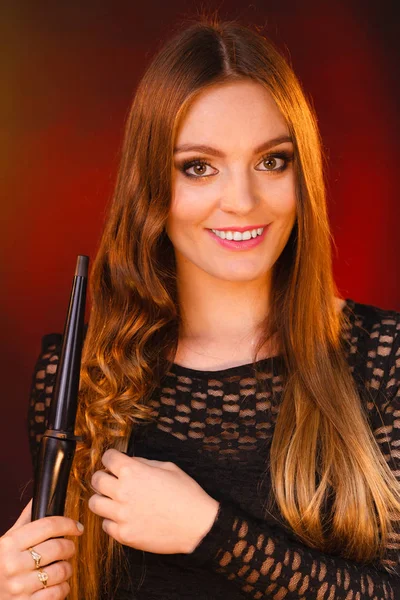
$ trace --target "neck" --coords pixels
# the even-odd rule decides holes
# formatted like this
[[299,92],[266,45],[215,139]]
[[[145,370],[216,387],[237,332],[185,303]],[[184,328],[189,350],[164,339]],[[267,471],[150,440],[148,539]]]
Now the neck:
[[269,295],[269,277],[252,281],[238,282],[224,280],[214,277],[197,268],[195,273],[192,264],[188,270],[184,265],[180,265],[177,271],[178,283],[178,298],[182,319],[180,333],[180,341],[207,345],[222,348],[226,347],[232,349],[232,344],[254,345],[257,336],[260,330],[260,325],[267,315]]

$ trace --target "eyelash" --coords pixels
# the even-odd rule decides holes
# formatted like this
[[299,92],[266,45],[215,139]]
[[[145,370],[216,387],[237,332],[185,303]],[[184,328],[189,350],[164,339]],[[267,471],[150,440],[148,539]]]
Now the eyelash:
[[[293,154],[285,151],[283,151],[270,154],[268,154],[262,157],[259,164],[263,162],[268,159],[275,158],[281,158],[286,162],[281,167],[271,170],[266,169],[264,172],[268,172],[273,174],[277,174],[284,171],[289,165],[293,159]],[[189,161],[183,163],[179,168],[183,173],[187,177],[193,179],[206,179],[213,175],[197,175],[189,174],[185,171],[194,166],[207,166],[211,167],[210,163],[199,157],[197,157]]]

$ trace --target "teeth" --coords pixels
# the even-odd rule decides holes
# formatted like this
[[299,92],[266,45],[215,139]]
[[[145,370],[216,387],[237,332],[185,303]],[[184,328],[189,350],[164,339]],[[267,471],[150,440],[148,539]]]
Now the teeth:
[[256,228],[258,229],[248,230],[244,232],[232,231],[223,231],[212,229],[213,233],[222,239],[232,240],[239,241],[248,240],[262,234],[264,228]]

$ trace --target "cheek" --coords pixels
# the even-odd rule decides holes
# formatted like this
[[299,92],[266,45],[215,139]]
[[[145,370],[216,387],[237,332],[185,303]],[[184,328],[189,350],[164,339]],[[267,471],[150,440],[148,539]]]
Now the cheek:
[[202,185],[200,182],[196,190],[196,183],[190,186],[186,185],[177,185],[174,191],[170,206],[169,215],[167,221],[167,228],[172,229],[177,225],[191,224],[192,225],[200,224],[206,220],[212,209],[215,201],[215,193],[204,189],[202,191]]
[[274,190],[274,194],[270,194],[268,201],[269,207],[271,212],[272,220],[282,221],[294,221],[296,213],[296,192],[293,178],[289,178],[285,181],[282,181],[282,184]]

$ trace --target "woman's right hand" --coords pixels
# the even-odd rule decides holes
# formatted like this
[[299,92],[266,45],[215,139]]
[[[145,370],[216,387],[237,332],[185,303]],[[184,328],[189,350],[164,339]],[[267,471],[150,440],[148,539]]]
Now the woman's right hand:
[[[0,600],[60,600],[66,598],[70,590],[68,581],[72,573],[72,568],[68,560],[75,554],[75,546],[72,540],[64,539],[60,536],[67,536],[81,535],[82,531],[78,527],[76,521],[66,517],[60,516],[45,517],[31,522],[32,499],[25,508],[12,528],[5,533],[0,539]],[[38,578],[39,571],[36,567],[29,548],[41,555],[40,569],[48,575],[47,587]]]

